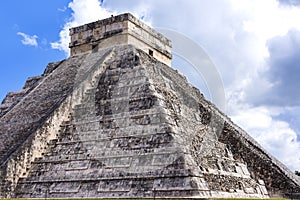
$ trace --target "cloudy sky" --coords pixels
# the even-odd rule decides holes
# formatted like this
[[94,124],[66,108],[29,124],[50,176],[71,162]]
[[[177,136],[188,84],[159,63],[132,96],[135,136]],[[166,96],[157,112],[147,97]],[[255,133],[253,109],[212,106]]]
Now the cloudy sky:
[[[173,30],[182,34],[194,41],[207,53],[217,69],[223,81],[226,97],[226,113],[237,123],[246,130],[269,151],[292,170],[300,170],[300,94],[299,90],[300,84],[300,15],[300,0],[294,0],[162,0],[106,0],[102,1],[94,0],[33,0],[23,1],[11,0],[3,2],[0,8],[1,40],[2,48],[0,48],[1,65],[0,70],[0,98],[4,99],[6,92],[20,90],[27,77],[37,75],[42,73],[47,63],[63,59],[68,56],[68,28],[125,12],[130,12],[142,19],[152,26]],[[209,97],[200,76],[189,77],[191,82],[204,92],[209,100]],[[188,76],[190,67],[185,66],[181,70]],[[184,62],[177,61],[172,65],[183,65]]]

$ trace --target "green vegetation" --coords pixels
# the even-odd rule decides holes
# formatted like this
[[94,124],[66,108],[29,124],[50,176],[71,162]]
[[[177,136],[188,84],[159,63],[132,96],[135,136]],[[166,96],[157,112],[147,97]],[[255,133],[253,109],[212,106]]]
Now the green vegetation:
[[295,171],[295,174],[299,176],[300,176],[300,171]]
[[[264,200],[264,199],[252,198],[217,198],[213,199],[208,199],[211,200]],[[103,198],[105,199],[99,198],[80,198],[80,200],[114,200],[119,199],[117,198]],[[0,197],[0,200],[44,200],[47,198],[36,199],[38,198],[30,199],[22,198],[16,199],[18,198],[13,198],[1,199]],[[155,199],[153,198],[119,198],[121,200],[133,200],[131,199],[140,200],[138,199],[146,200],[150,200]],[[46,199],[53,200],[79,200],[78,198],[64,198],[58,199],[52,198],[54,199],[48,198]],[[265,199],[266,200],[288,200],[290,199],[282,198],[272,198],[268,199]],[[170,198],[170,200],[180,200],[185,199],[187,198]],[[168,200],[168,198],[155,198],[157,200]],[[204,200],[206,199],[201,199]],[[201,200],[200,198],[199,200]]]
[[[213,199],[216,200],[262,200],[264,199],[249,198],[239,198],[233,199],[235,198],[219,198],[217,199]],[[268,199],[265,200],[288,200],[290,199],[282,198],[270,198]]]

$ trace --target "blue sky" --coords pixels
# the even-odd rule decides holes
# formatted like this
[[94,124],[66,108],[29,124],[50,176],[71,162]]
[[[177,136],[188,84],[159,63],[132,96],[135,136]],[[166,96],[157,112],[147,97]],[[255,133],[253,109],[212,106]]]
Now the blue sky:
[[[63,12],[58,9],[64,9],[68,4],[68,0],[55,0],[37,1],[39,0],[21,1],[12,0],[10,1],[1,2],[0,12],[1,36],[1,42],[2,48],[0,48],[1,65],[0,70],[0,99],[4,98],[7,92],[21,89],[27,77],[41,74],[48,62],[64,59],[66,53],[51,49],[50,43],[59,39],[59,32],[65,21],[70,15],[71,10]],[[32,36],[37,35],[37,39],[38,46],[24,45],[21,41],[24,37],[17,33],[23,33]]]
[[[7,92],[20,90],[28,77],[41,74],[48,63],[63,59],[68,56],[68,28],[97,20],[117,13],[130,12],[141,18],[154,27],[158,27],[170,29],[180,32],[199,44],[208,54],[216,66],[223,81],[226,95],[227,114],[238,124],[245,129],[269,151],[292,170],[300,170],[300,95],[299,91],[300,81],[298,77],[300,73],[300,4],[298,0],[213,0],[209,1],[199,0],[106,0],[102,1],[94,0],[35,0],[21,1],[12,0],[2,2],[0,9],[1,38],[0,99],[4,98]],[[204,91],[202,79],[194,76],[189,78],[191,82]],[[188,67],[183,66],[180,70],[187,75],[191,74]],[[186,63],[178,61],[178,66]]]

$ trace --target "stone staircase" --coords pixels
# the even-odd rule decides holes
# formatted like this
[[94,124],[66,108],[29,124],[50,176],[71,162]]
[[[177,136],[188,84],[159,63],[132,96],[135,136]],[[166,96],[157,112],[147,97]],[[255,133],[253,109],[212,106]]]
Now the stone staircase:
[[185,167],[184,153],[174,139],[172,129],[175,124],[170,118],[167,109],[162,106],[164,103],[160,96],[156,94],[147,77],[145,70],[132,52],[125,49],[124,52],[117,52],[122,55],[121,60],[108,62],[105,71],[95,77],[100,81],[85,91],[81,103],[74,106],[72,120],[64,123],[61,127],[61,131],[57,140],[53,140],[48,152],[41,158],[35,161],[28,177],[20,180],[16,192],[16,197],[35,197],[42,198],[46,196],[51,198],[66,197],[132,197],[173,196],[177,196],[179,192],[188,195],[192,193],[208,192],[204,184],[200,190],[197,183],[201,181],[201,177],[194,177],[194,186],[191,182],[192,171]]

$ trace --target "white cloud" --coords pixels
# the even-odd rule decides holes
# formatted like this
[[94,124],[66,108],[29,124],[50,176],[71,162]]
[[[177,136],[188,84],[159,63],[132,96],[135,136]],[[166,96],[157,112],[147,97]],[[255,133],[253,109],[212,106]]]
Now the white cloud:
[[16,33],[24,38],[21,40],[22,44],[30,46],[34,46],[37,47],[38,45],[37,38],[39,37],[35,35],[31,36],[21,32]]
[[72,16],[66,24],[64,25],[63,30],[60,31],[60,40],[56,42],[51,43],[51,48],[56,49],[63,51],[68,55],[69,55],[69,44],[70,40],[69,35],[69,30],[70,28],[85,24],[91,22],[108,17],[114,13],[112,13],[108,11],[104,8],[100,7],[100,2],[97,0],[73,0],[73,1],[69,3],[68,7],[73,11]]
[[293,6],[282,6],[275,0],[266,0],[262,1],[256,0],[221,0],[203,1],[191,0],[187,1],[181,0],[148,1],[144,0],[106,0],[101,4],[96,0],[73,0],[69,5],[73,12],[71,19],[66,23],[60,34],[60,41],[52,43],[52,47],[68,52],[69,35],[68,28],[107,17],[112,13],[132,12],[139,17],[143,16],[145,21],[151,23],[153,27],[169,28],[182,33],[193,39],[205,49],[216,65],[223,78],[228,101],[228,114],[257,139],[267,149],[292,169],[299,170],[300,147],[297,141],[297,135],[290,125],[288,119],[282,120],[276,119],[281,115],[285,115],[289,111],[283,107],[272,107],[268,105],[256,105],[257,99],[265,97],[270,89],[274,84],[267,79],[266,75],[270,69],[267,61],[269,53],[266,42],[276,36],[283,36],[291,29],[300,30],[300,8]]
[[272,108],[264,107],[252,107],[248,105],[232,105],[234,108],[231,109],[232,113],[231,114],[233,120],[238,124],[243,127],[269,152],[276,157],[285,164],[292,170],[299,170],[300,162],[299,152],[300,148],[300,142],[296,139],[298,138],[296,133],[290,126],[287,122],[280,120],[276,119],[276,117],[283,113],[282,109],[271,107]]
[[57,10],[61,12],[65,12],[67,9],[67,7],[65,6],[62,8],[58,8]]
[[282,36],[286,34],[290,29],[300,30],[300,25],[298,22],[300,18],[300,8],[294,7],[280,6],[279,2],[275,0],[266,0],[262,1],[258,0],[247,0],[243,1],[237,0],[231,0],[233,6],[235,10],[238,10],[243,12],[246,18],[243,22],[243,29],[248,32],[252,33],[256,36],[259,43],[261,43],[261,50],[263,50],[260,55],[268,56],[268,51],[265,44],[266,41],[276,36]]

